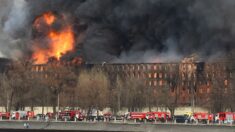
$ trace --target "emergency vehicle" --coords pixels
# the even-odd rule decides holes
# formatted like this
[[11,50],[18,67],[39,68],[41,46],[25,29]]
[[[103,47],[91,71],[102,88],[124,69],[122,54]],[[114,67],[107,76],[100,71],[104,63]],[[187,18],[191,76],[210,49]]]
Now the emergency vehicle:
[[106,121],[109,121],[113,119],[112,113],[108,112],[109,113],[104,113],[103,116]]
[[76,120],[81,121],[85,119],[85,115],[79,111],[80,112],[77,112],[75,116]]
[[194,119],[198,121],[198,122],[207,123],[207,121],[211,121],[209,122],[213,121],[213,114],[211,114],[204,112],[195,112],[193,115]]
[[153,112],[154,115],[157,121],[162,121],[163,122],[171,120],[171,117],[169,112]]
[[27,111],[27,119],[33,119],[34,117],[34,111]]
[[127,116],[127,119],[129,120],[133,120],[144,121],[142,120],[146,119],[146,113],[140,112],[129,112]]
[[146,115],[146,120],[149,121],[155,121],[156,118],[154,113],[152,112],[147,112]]
[[46,116],[50,119],[54,118],[56,114],[51,112],[47,112],[49,113],[46,113]]
[[12,111],[11,118],[16,120],[23,119],[27,119],[27,111],[14,111],[13,113]]
[[10,112],[0,112],[0,118],[3,119],[9,119],[10,117]]
[[216,116],[218,116],[218,118],[217,123],[219,121],[225,123],[233,123],[235,120],[235,113],[231,112],[219,112],[219,114],[218,112]]
[[83,117],[81,113],[79,110],[70,110],[68,111],[63,111],[59,113],[59,119],[66,121],[74,121],[76,117],[76,120],[83,120],[84,119],[84,115]]

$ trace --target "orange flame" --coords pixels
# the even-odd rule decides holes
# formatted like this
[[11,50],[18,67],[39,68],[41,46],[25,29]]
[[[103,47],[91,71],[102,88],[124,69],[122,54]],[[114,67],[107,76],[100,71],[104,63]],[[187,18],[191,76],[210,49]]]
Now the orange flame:
[[41,24],[39,21],[41,21],[45,23],[49,26],[49,30],[46,35],[46,39],[50,40],[49,41],[49,48],[45,49],[37,47],[39,46],[34,47],[34,52],[32,58],[37,61],[34,63],[38,64],[42,64],[47,62],[50,57],[54,57],[59,60],[61,58],[62,54],[64,54],[69,51],[73,50],[74,46],[74,33],[71,26],[69,25],[64,26],[60,31],[56,31],[51,28],[51,25],[55,22],[56,18],[52,13],[46,13],[41,16],[42,17],[37,18],[34,24],[35,28],[39,30],[40,30]]
[[45,21],[48,25],[52,25],[53,24],[55,20],[55,16],[50,12],[43,14],[43,19],[44,17]]

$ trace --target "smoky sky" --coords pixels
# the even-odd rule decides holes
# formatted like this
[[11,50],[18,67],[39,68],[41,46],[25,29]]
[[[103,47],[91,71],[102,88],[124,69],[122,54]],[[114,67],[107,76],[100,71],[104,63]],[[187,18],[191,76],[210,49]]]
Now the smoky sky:
[[[4,14],[4,21],[2,21],[4,30],[12,40],[24,40],[25,46],[20,49],[23,53],[30,50],[30,40],[32,37],[32,23],[35,18],[45,12],[50,11],[58,13],[67,13],[71,18],[75,29],[76,35],[80,36],[78,31],[82,26],[86,27],[82,33],[84,37],[77,45],[81,45],[81,51],[86,62],[96,63],[103,62],[166,62],[177,61],[192,54],[197,54],[202,58],[212,58],[213,56],[224,55],[231,53],[235,46],[235,0],[25,0],[21,6],[11,4],[11,8],[7,8],[12,14],[8,13]],[[14,0],[9,1],[14,3]]]

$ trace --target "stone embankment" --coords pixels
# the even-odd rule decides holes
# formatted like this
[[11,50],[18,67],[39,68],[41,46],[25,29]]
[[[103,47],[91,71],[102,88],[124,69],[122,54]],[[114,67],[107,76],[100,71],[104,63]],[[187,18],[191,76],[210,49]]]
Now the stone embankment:
[[[26,131],[30,132],[33,131],[35,132],[58,131],[62,130],[63,131],[73,132],[78,131],[136,131],[155,132],[235,132],[235,126],[207,125],[197,125],[175,124],[151,124],[137,123],[139,124],[133,123],[121,123],[89,122],[46,122],[26,121],[1,121],[0,124],[0,132],[11,131],[17,132]],[[25,128],[24,124],[29,123],[29,128]]]

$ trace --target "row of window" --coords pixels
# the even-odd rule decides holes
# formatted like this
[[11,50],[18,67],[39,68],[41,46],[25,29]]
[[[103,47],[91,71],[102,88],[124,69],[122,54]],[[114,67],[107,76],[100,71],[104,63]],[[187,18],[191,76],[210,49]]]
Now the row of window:
[[213,71],[220,70],[225,70],[228,68],[223,64],[209,64],[205,66],[207,70],[208,70],[208,69]]
[[[196,81],[198,82],[194,81],[182,81],[181,84],[181,86],[191,87],[196,86],[196,83],[200,85],[205,85],[209,87],[210,85],[211,87],[211,83],[210,81],[206,81],[206,84],[205,81]],[[160,80],[148,80],[148,86],[152,87],[151,86],[157,87],[155,86],[162,86],[167,85],[167,82],[167,81],[162,79]],[[229,84],[228,85],[228,80],[224,80],[224,85],[226,88]],[[173,84],[173,83],[171,80],[169,83],[168,81],[169,86],[172,86]]]
[[108,65],[105,67],[109,70],[123,71],[127,70],[128,71],[145,71],[150,70],[154,71],[161,70],[171,71],[176,70],[178,66],[175,64],[157,64],[153,65],[147,64],[146,65],[142,64],[140,65],[115,65],[117,66],[113,65]]

